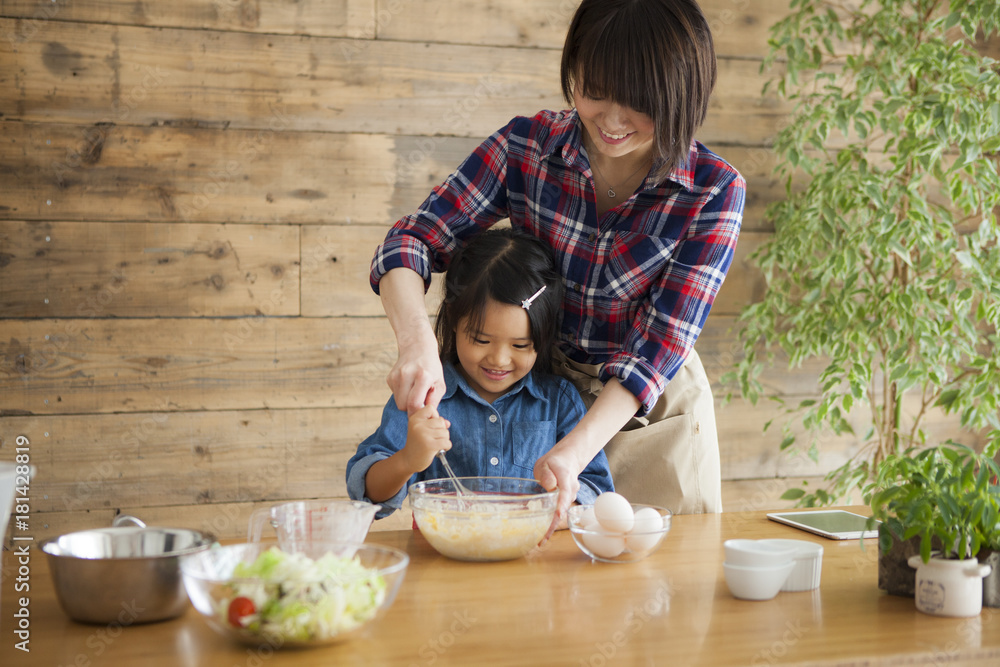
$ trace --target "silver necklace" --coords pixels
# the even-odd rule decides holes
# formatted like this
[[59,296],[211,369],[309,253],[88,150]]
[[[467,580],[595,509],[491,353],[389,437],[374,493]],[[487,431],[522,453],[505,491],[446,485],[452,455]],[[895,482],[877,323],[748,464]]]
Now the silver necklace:
[[[608,180],[600,170],[595,161],[590,164],[608,185],[607,194],[609,198],[615,198],[616,196],[615,188]],[[621,182],[622,185],[628,182],[646,165],[644,161],[634,172]]]

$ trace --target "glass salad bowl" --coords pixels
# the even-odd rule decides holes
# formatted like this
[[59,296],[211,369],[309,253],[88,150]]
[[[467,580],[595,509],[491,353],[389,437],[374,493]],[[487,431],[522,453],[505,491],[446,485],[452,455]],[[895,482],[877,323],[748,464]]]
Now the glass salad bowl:
[[193,605],[215,631],[250,645],[268,645],[272,648],[314,646],[343,641],[357,634],[379,617],[392,605],[403,579],[409,562],[407,553],[389,547],[365,544],[310,541],[297,541],[288,543],[264,542],[217,546],[181,559],[180,566],[185,588]]

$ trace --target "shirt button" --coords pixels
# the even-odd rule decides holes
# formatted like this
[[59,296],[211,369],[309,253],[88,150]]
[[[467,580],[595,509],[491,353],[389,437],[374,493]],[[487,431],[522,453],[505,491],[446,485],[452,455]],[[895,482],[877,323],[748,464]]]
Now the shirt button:
[[596,240],[596,234],[592,233],[588,236],[588,240],[591,244],[592,243]]
[[497,419],[497,415],[493,414],[489,416],[489,421],[492,423],[496,423]]
[[495,466],[498,465],[499,461],[500,460],[496,457],[492,457],[490,460],[490,463]]

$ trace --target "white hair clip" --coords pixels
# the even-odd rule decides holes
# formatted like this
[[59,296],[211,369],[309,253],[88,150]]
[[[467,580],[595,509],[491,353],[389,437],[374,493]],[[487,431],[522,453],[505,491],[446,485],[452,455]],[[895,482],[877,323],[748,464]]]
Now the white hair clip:
[[529,310],[533,302],[545,291],[546,287],[544,284],[540,289],[527,299],[521,301],[521,305],[524,310]]

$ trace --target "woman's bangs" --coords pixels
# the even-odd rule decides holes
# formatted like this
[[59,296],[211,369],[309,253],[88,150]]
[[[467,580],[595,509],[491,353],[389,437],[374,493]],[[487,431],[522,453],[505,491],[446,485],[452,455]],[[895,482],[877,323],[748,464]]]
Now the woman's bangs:
[[581,90],[585,96],[595,99],[607,99],[656,119],[659,106],[655,99],[656,91],[660,89],[658,83],[661,78],[659,70],[644,51],[633,30],[617,29],[616,22],[611,22],[598,34],[594,35],[582,45],[579,51],[581,59],[577,65],[583,79]]

